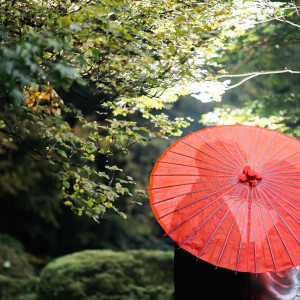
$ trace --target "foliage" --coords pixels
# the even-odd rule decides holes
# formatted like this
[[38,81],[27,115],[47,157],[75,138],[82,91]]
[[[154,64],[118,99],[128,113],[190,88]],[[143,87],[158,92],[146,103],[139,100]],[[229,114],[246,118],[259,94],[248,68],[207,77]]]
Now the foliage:
[[[238,87],[225,93],[223,99],[225,104],[221,105],[213,111],[203,116],[202,121],[207,125],[239,124],[243,123],[253,125],[272,128],[296,137],[300,136],[299,126],[300,122],[299,115],[299,97],[300,93],[299,84],[299,74],[294,74],[285,73],[279,74],[262,75],[247,81]],[[218,61],[227,65],[229,73],[245,73],[269,71],[287,70],[300,71],[298,46],[296,41],[299,39],[299,16],[296,10],[292,8],[285,10],[284,19],[278,19],[275,17],[268,22],[263,23],[248,31],[248,33],[239,39],[233,40],[227,50],[223,52],[223,57]],[[237,78],[239,80],[246,77]],[[237,83],[236,79],[232,83]]]
[[[132,177],[123,173],[116,159],[111,159],[117,163],[109,165],[107,157],[117,157],[128,152],[131,145],[138,143],[144,144],[157,135],[167,139],[171,135],[181,135],[181,129],[189,125],[191,119],[177,118],[170,120],[166,114],[153,111],[177,100],[178,96],[192,91],[197,83],[215,80],[215,75],[222,71],[217,63],[209,61],[224,44],[227,38],[244,34],[254,20],[263,20],[276,11],[278,5],[272,8],[257,1],[195,1],[122,1],[118,0],[72,1],[67,0],[46,2],[38,0],[2,1],[0,11],[0,106],[1,154],[4,158],[24,150],[36,166],[31,170],[41,169],[46,179],[53,177],[51,184],[60,188],[60,195],[66,205],[79,215],[85,214],[97,221],[108,211],[115,211],[125,219],[125,214],[116,204],[116,200],[132,193],[131,185],[135,183]],[[82,94],[80,86],[87,86],[91,93],[83,95],[81,106],[89,106],[91,94],[97,97],[97,108],[87,114],[70,104],[72,93]],[[141,191],[139,196],[146,197],[145,192]],[[49,220],[55,222],[50,212]],[[8,183],[12,190],[15,183]]]
[[203,116],[202,121],[203,119],[204,124],[226,125],[231,124],[244,124],[265,127],[278,130],[285,133],[296,137],[300,137],[299,120],[299,99],[300,95],[296,95],[292,93],[288,93],[287,95],[277,95],[266,97],[262,99],[249,102],[246,102],[242,108],[233,107],[229,105],[225,105],[220,108],[216,108],[213,113],[209,113]]
[[70,299],[92,300],[133,299],[152,299],[163,300],[172,299],[173,289],[173,272],[172,267],[173,253],[169,252],[139,250],[124,252],[115,252],[107,250],[102,251],[98,250],[87,250],[59,258],[48,264],[41,273],[41,280],[37,288],[38,299],[45,300],[49,299],[53,300],[57,299],[61,300]]

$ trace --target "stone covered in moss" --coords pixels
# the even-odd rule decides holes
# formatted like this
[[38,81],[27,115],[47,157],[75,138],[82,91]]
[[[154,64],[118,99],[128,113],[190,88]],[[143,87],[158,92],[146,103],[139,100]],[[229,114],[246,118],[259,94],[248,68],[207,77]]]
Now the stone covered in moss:
[[7,276],[10,276],[16,278],[22,278],[32,276],[34,275],[33,269],[28,260],[26,255],[20,242],[10,236],[4,234],[0,234],[0,274]]
[[17,278],[6,276],[0,275],[0,299],[7,300],[35,300],[36,298],[35,290],[38,279],[35,277],[21,278]]
[[35,287],[38,280],[34,275],[34,271],[27,259],[26,253],[25,253],[21,244],[15,239],[7,235],[0,234],[0,299],[11,300],[31,300],[35,299]]
[[48,264],[41,273],[41,280],[38,286],[38,299],[43,300],[133,300],[168,300],[173,298],[173,252],[141,250],[133,250],[125,252],[115,252],[108,250],[86,250],[59,258]]

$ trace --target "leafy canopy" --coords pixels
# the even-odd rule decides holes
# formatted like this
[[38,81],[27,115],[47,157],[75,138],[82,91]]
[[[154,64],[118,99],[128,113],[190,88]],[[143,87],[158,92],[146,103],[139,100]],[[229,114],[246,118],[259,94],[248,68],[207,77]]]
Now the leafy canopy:
[[[275,129],[296,137],[300,137],[299,100],[300,96],[299,81],[299,75],[300,71],[298,46],[296,41],[300,38],[299,31],[299,15],[295,6],[283,10],[282,16],[274,15],[266,22],[261,23],[247,32],[245,35],[237,39],[233,39],[223,51],[223,56],[218,58],[218,62],[227,65],[227,70],[235,77],[228,77],[233,83],[223,97],[225,103],[214,109],[214,111],[203,116],[201,121],[208,125],[241,124],[241,123],[271,128]],[[259,77],[250,78],[252,74],[258,71]],[[252,80],[246,80],[242,85],[238,84],[247,78]],[[229,89],[236,84],[238,85],[235,89]],[[238,76],[238,74],[246,74],[243,76]]]
[[[179,95],[201,92],[202,86],[216,82],[216,75],[223,72],[222,67],[212,60],[226,44],[228,37],[240,36],[257,21],[264,20],[277,11],[278,5],[257,1],[198,1],[194,0],[158,1],[154,0],[128,1],[119,0],[51,1],[32,0],[10,1],[1,0],[0,11],[0,129],[1,157],[6,158],[23,150],[42,169],[46,176],[51,176],[60,190],[60,195],[64,202],[80,215],[84,213],[97,221],[108,210],[114,210],[126,219],[125,213],[117,208],[115,200],[126,195],[131,196],[130,185],[134,184],[133,179],[118,166],[108,162],[108,158],[126,154],[131,145],[138,143],[144,144],[157,135],[164,138],[181,134],[180,128],[188,126],[191,119],[177,118],[170,120],[166,114],[156,112],[167,104],[176,101]],[[74,102],[74,95],[81,96],[80,104]],[[212,97],[216,100],[221,100],[217,91]],[[144,198],[145,192],[139,191]]]

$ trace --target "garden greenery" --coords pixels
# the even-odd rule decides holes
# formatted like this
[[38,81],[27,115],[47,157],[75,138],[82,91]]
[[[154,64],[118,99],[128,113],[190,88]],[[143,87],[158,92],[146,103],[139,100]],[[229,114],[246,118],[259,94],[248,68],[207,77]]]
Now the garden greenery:
[[[37,163],[42,173],[53,178],[63,202],[79,215],[85,214],[97,221],[110,209],[126,218],[126,214],[118,208],[117,201],[121,196],[131,195],[135,181],[116,164],[110,164],[108,158],[126,154],[134,143],[145,144],[157,136],[168,139],[172,135],[181,135],[180,128],[189,126],[190,118],[170,118],[158,110],[177,100],[178,96],[193,93],[200,97],[203,85],[215,89],[216,76],[225,72],[213,59],[226,44],[227,39],[242,35],[257,22],[280,14],[282,9],[278,3],[264,1],[174,0],[161,1],[153,0],[130,1],[116,0],[27,0],[13,1],[0,0],[0,156],[3,161],[12,161],[18,150],[28,154],[24,167]],[[8,174],[5,185],[14,187],[16,174],[15,165],[3,165]],[[89,94],[81,95],[84,102],[78,105],[65,95],[82,94],[83,87],[89,90]],[[93,114],[85,113],[83,108],[90,105],[90,95],[98,102]],[[222,87],[220,93],[216,89],[210,100],[219,101]],[[105,160],[105,168],[98,170],[97,160]],[[134,191],[134,193],[146,197],[145,191]],[[19,185],[26,185],[26,173],[24,179]]]

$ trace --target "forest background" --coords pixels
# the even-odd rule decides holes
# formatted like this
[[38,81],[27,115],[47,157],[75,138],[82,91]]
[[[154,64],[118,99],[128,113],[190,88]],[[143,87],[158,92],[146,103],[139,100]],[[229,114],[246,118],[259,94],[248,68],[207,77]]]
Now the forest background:
[[[85,249],[105,249],[124,251],[131,249],[172,250],[173,245],[156,223],[147,198],[147,187],[154,162],[166,148],[180,136],[207,126],[244,123],[276,129],[296,137],[300,136],[300,110],[299,13],[296,1],[277,2],[273,1],[121,1],[117,0],[89,1],[2,1],[0,5],[0,150],[0,229],[3,244],[11,237],[21,242],[29,260],[38,271],[54,258]],[[3,269],[9,269],[7,259],[3,258]]]

